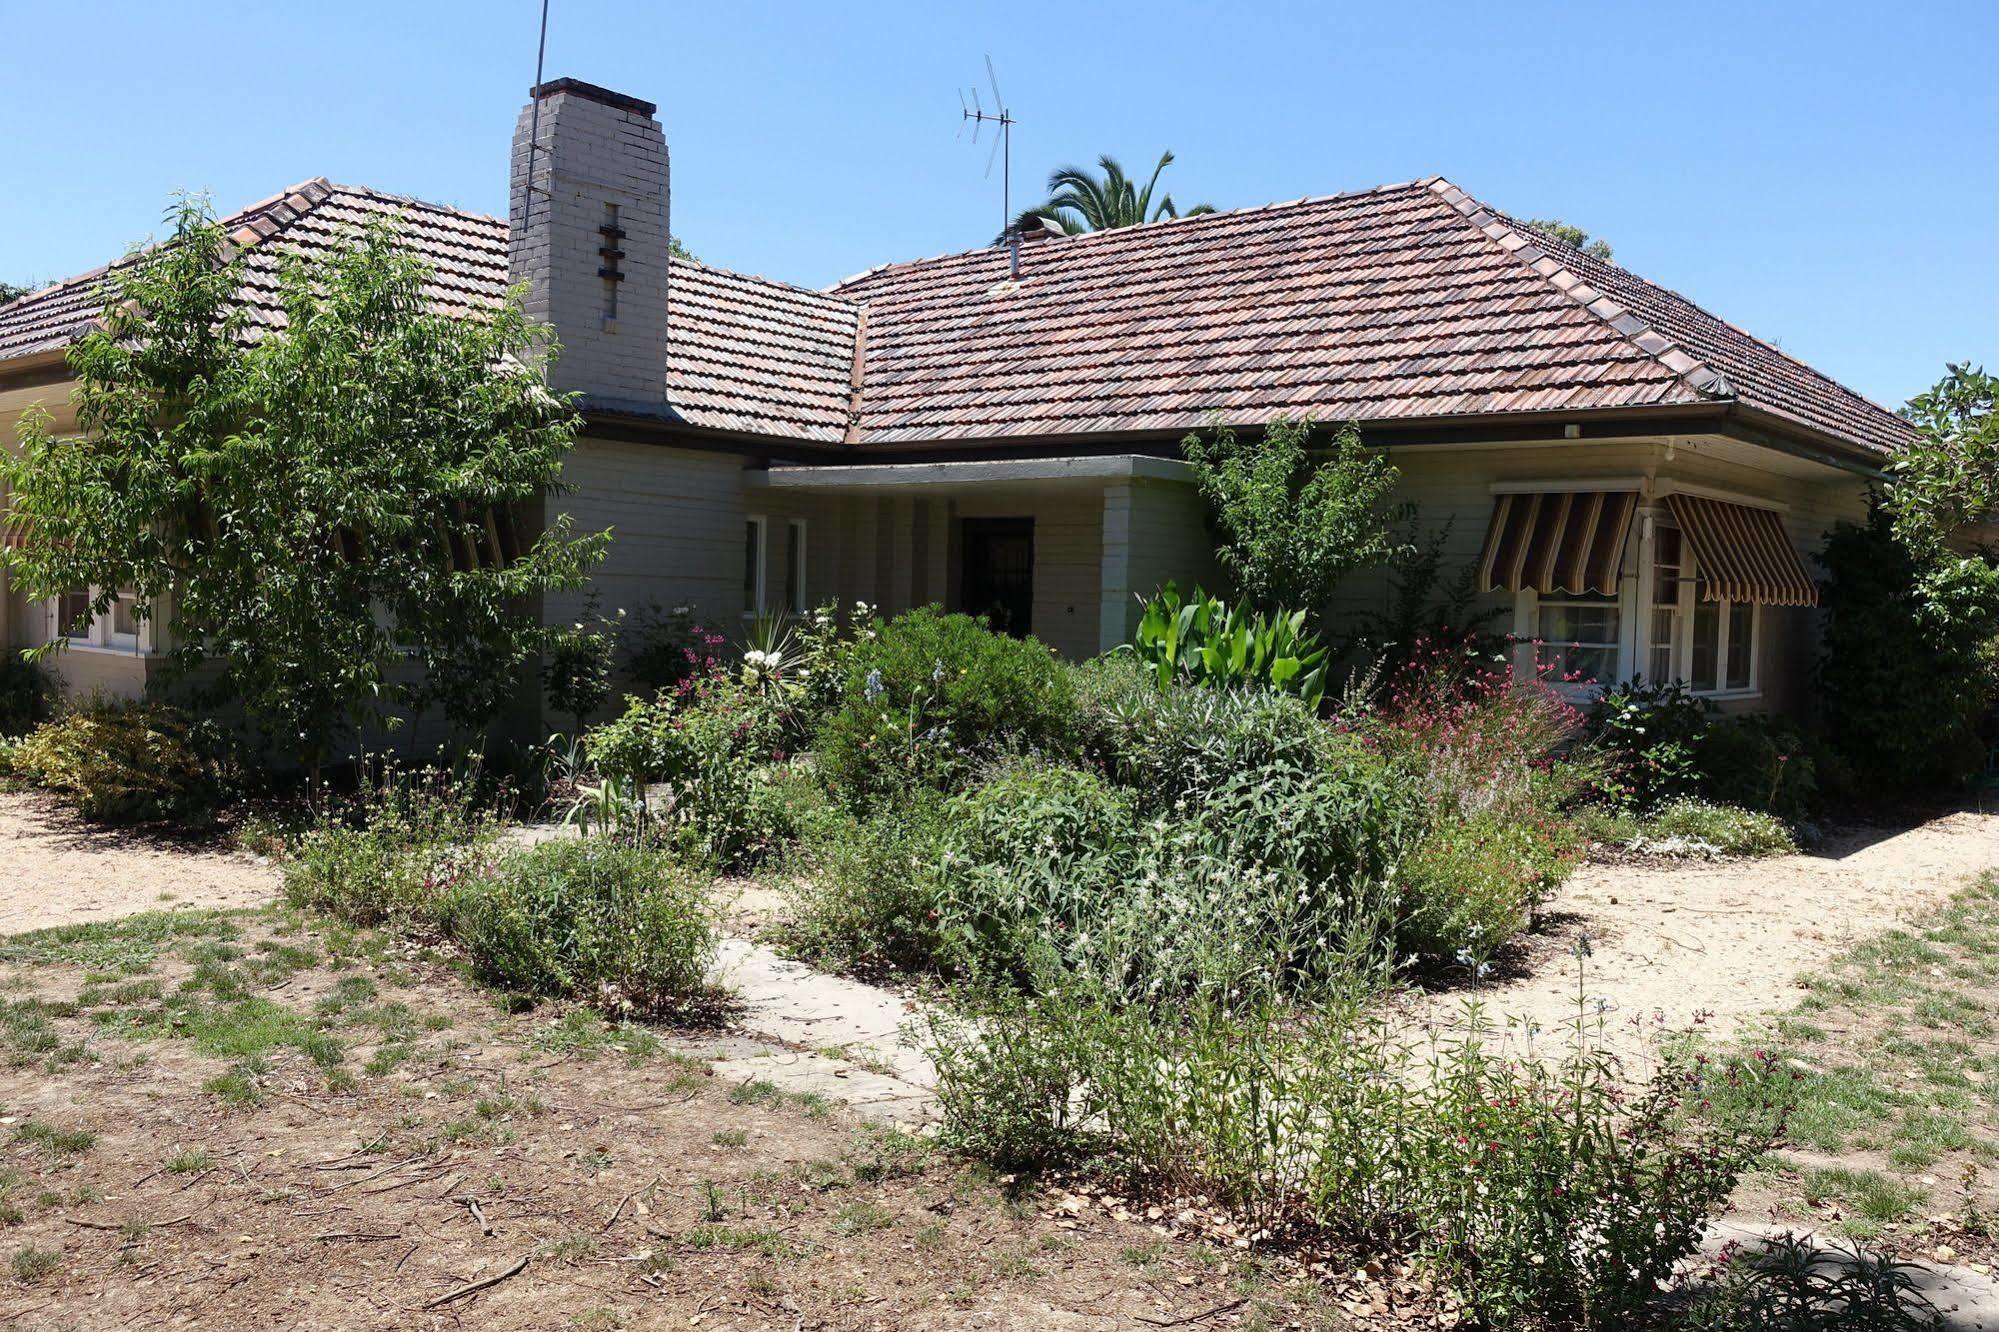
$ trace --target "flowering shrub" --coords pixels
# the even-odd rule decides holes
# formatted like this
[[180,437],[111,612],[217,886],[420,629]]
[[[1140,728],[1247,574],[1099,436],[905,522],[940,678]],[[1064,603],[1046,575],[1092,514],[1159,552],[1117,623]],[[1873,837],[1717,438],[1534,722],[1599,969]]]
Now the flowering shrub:
[[1377,716],[1350,719],[1350,724],[1392,750],[1406,754],[1420,769],[1432,809],[1452,809],[1465,818],[1483,812],[1509,813],[1536,805],[1538,775],[1582,734],[1582,713],[1549,682],[1545,667],[1526,675],[1516,671],[1507,653],[1442,649],[1420,654],[1386,682]]
[[657,601],[648,601],[624,621],[618,637],[618,647],[625,660],[625,668],[631,678],[652,690],[674,690],[693,677],[718,670],[725,636],[700,621],[691,606],[662,607]]
[[404,771],[391,766],[374,775],[355,798],[326,810],[312,826],[279,848],[285,895],[296,906],[326,911],[352,923],[370,925],[393,922],[425,929],[436,926],[438,898],[467,873],[476,873],[490,860],[496,827],[477,801],[470,786],[439,770]]
[[1602,793],[1612,804],[1628,809],[1647,809],[1666,799],[1694,793],[1701,783],[1697,749],[1709,724],[1712,705],[1694,697],[1681,682],[1661,683],[1635,678],[1606,690],[1592,707],[1587,720],[1590,734],[1607,761]]
[[863,805],[912,784],[944,787],[960,780],[981,763],[1005,751],[1059,752],[1067,748],[1074,718],[1074,694],[1068,673],[1041,642],[998,635],[974,618],[926,607],[871,626],[871,635],[857,639],[847,653],[839,703],[819,726],[815,741],[821,769],[832,791],[850,802]]
[[860,818],[848,817],[832,825],[825,835],[800,843],[786,862],[784,879],[794,918],[777,932],[780,942],[791,953],[835,970],[870,975],[889,970],[928,972],[941,966],[945,951],[939,923],[940,870],[945,852],[945,824],[935,800],[916,800],[888,805]]
[[1442,819],[1403,864],[1398,885],[1396,937],[1400,953],[1482,962],[1501,944],[1527,926],[1535,909],[1579,864],[1584,848],[1580,832],[1564,818],[1531,809],[1505,819],[1490,812]]
[[649,701],[634,699],[622,716],[584,734],[583,749],[587,762],[607,784],[630,795],[621,802],[627,813],[623,830],[637,840],[660,833],[680,845],[725,867],[744,867],[768,854],[789,829],[785,806],[771,766],[787,759],[782,701],[753,682],[717,673],[690,677],[675,691]]

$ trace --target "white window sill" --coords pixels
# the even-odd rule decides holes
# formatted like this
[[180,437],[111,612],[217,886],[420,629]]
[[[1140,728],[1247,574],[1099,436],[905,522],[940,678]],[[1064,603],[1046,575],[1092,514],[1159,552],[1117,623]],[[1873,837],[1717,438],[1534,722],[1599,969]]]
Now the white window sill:
[[1739,701],[1760,698],[1762,692],[1759,688],[1704,691],[1690,691],[1693,697],[1705,700],[1718,701]]
[[98,655],[124,657],[142,660],[152,659],[161,654],[149,651],[143,651],[134,646],[108,645],[71,639],[57,640],[62,642],[64,651]]

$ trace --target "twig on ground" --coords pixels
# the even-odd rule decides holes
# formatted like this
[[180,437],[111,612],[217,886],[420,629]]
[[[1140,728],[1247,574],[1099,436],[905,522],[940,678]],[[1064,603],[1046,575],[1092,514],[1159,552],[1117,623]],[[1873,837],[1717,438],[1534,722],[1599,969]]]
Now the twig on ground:
[[484,1234],[489,1237],[493,1236],[495,1232],[492,1224],[487,1217],[478,1198],[460,1195],[452,1200],[468,1207],[472,1215],[480,1226]]
[[322,1232],[311,1237],[315,1240],[323,1242],[342,1241],[371,1241],[397,1239],[403,1238],[402,1232]]
[[1160,1320],[1141,1315],[1135,1315],[1138,1321],[1157,1327],[1166,1328],[1183,1326],[1202,1322],[1237,1309],[1248,1303],[1247,1296],[1209,1309],[1201,1313],[1170,1320]]
[[142,1225],[149,1229],[170,1226],[187,1222],[192,1220],[192,1214],[186,1214],[178,1217],[159,1221],[143,1221],[108,1223],[66,1216],[62,1219],[67,1223],[84,1228],[107,1231],[121,1231],[132,1225]]
[[420,1307],[426,1309],[438,1307],[498,1284],[518,1274],[528,1266],[531,1254],[524,1253],[511,1267],[493,1276],[468,1283],[452,1291],[428,1301]]

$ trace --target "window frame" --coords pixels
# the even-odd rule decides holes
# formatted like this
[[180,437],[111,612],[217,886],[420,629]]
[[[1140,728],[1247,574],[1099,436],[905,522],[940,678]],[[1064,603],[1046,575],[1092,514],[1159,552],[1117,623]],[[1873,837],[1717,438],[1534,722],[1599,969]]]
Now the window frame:
[[[1702,601],[1698,598],[1699,561],[1685,535],[1681,533],[1678,595],[1673,604],[1676,633],[1670,648],[1672,671],[1669,681],[1683,682],[1694,697],[1718,701],[1755,699],[1762,694],[1761,660],[1764,644],[1764,607],[1756,603],[1738,603],[1732,600]],[[1657,595],[1657,533],[1663,530],[1680,531],[1669,515],[1662,512],[1647,515],[1642,533],[1640,602],[1646,609],[1645,622],[1639,627],[1645,636],[1636,660],[1648,663],[1656,643],[1651,634],[1651,610],[1668,608]],[[1717,621],[1714,689],[1693,688],[1693,656],[1696,614],[1702,605],[1714,606]],[[1748,684],[1734,687],[1727,684],[1727,664],[1731,641],[1732,610],[1739,604],[1749,605]]]
[[[1625,676],[1626,622],[1625,599],[1620,588],[1619,594],[1534,593],[1531,613],[1532,641],[1543,650],[1551,649],[1565,654],[1571,648],[1581,651],[1610,652],[1611,668],[1606,679],[1600,676],[1588,679],[1570,680],[1557,671],[1548,682],[1562,688],[1587,692],[1609,687]],[[1576,607],[1611,611],[1613,620],[1611,638],[1592,640],[1551,638],[1542,631],[1541,617],[1545,610]]]
[[808,520],[804,518],[786,519],[786,536],[787,540],[784,594],[785,612],[794,616],[803,616],[808,613],[809,601],[807,573],[809,568]]
[[[769,526],[769,517],[763,514],[746,514],[745,553],[754,567],[744,569],[747,595],[742,617],[747,621],[764,614],[767,603]],[[754,546],[750,546],[750,529],[755,529]]]
[[[94,604],[103,590],[98,585],[59,594],[43,602],[48,616],[50,641],[61,641],[67,650],[142,657],[158,655],[156,631],[158,606],[153,606],[144,616],[139,613],[139,598],[133,593],[115,593],[104,614],[94,614]],[[81,636],[70,631],[73,620],[64,616],[63,601],[80,593],[93,605],[93,613]],[[132,604],[133,632],[123,634],[115,629],[119,603]]]

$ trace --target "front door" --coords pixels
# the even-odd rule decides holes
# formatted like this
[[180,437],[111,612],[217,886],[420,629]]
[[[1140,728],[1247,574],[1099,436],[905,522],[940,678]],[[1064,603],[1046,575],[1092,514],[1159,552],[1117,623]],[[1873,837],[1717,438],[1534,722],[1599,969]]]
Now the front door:
[[996,631],[1022,638],[1031,632],[1033,553],[1033,518],[985,518],[963,520],[961,535],[962,555],[961,605],[967,614],[986,617]]

